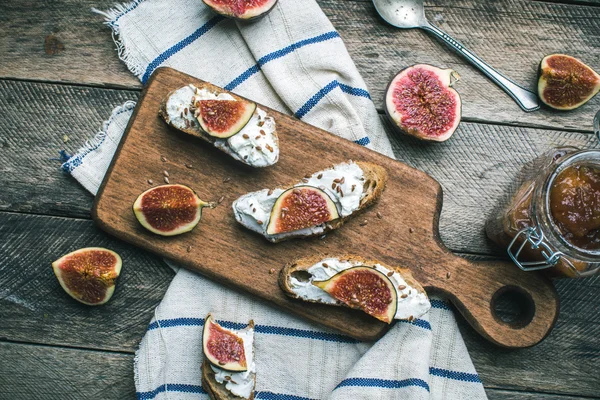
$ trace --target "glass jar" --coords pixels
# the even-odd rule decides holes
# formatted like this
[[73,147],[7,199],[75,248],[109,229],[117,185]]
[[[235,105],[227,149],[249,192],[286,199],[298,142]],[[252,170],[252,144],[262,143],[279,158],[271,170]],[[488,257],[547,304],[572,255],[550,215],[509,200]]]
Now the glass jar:
[[554,148],[530,163],[522,169],[514,194],[501,204],[486,224],[486,232],[489,238],[500,246],[506,248],[510,257],[521,269],[528,270],[544,269],[551,277],[582,277],[592,275],[600,269],[600,150],[579,150],[573,147]]

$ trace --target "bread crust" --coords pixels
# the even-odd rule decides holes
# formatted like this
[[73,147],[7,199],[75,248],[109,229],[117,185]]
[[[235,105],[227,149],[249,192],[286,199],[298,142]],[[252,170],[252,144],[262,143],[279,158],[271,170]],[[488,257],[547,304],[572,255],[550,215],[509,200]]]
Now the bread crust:
[[[376,164],[368,162],[358,161],[355,163],[363,170],[365,181],[363,192],[367,195],[360,201],[359,208],[347,216],[325,223],[324,231],[312,234],[294,234],[290,232],[284,237],[274,238],[264,237],[268,240],[274,243],[297,238],[307,238],[321,236],[330,231],[337,229],[350,219],[360,214],[367,208],[379,200],[385,188],[388,177],[387,171],[382,167]],[[285,190],[291,188],[299,182],[294,182],[287,187],[282,189]],[[239,223],[249,229],[250,228],[238,220]]]
[[[215,378],[216,374],[211,367],[211,363],[205,358],[204,358],[201,369],[202,369],[202,376],[201,380],[202,386],[209,396],[211,400],[238,400],[243,399],[243,397],[237,396],[227,390],[224,384],[217,382]],[[248,326],[250,328],[254,328],[254,321],[250,319]],[[248,400],[254,400],[254,390],[253,390]],[[256,384],[256,375],[254,377],[255,382]]]
[[[170,92],[161,103],[159,109],[158,114],[167,124],[175,129],[200,139],[214,146],[217,139],[203,131],[198,123],[193,127],[184,128],[173,125],[167,111],[167,102],[173,93],[182,88],[181,87]],[[227,93],[239,101],[251,101],[242,98],[234,93],[225,90],[217,86],[211,84],[207,82],[204,82],[199,85],[193,85],[199,89],[204,88],[211,92],[216,94]],[[279,140],[276,129],[274,132],[275,144],[279,147]],[[256,168],[261,168],[247,163],[243,160],[233,159],[244,164],[252,166]],[[259,107],[258,103],[254,114],[256,114]],[[216,148],[231,156],[220,148]]]
[[[412,275],[411,271],[406,268],[402,268],[395,266],[391,266],[380,261],[365,258],[355,255],[346,254],[342,255],[314,255],[296,260],[285,265],[280,271],[278,278],[279,285],[286,295],[297,300],[301,298],[291,289],[290,280],[292,273],[299,271],[305,271],[314,265],[327,258],[336,258],[340,260],[347,260],[351,262],[355,262],[363,266],[372,267],[376,264],[380,264],[386,268],[395,271],[399,273],[409,286],[426,295],[424,288],[421,285]],[[301,299],[303,301],[322,304],[321,302],[314,300],[309,300]],[[337,305],[350,308],[341,302]]]

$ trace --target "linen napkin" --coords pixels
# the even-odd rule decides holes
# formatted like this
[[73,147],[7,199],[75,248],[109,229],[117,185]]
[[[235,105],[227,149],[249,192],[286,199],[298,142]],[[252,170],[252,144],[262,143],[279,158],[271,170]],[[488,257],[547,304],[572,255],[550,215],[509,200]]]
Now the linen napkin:
[[[384,337],[375,343],[363,343],[285,313],[258,299],[225,287],[186,270],[180,268],[159,305],[136,354],[134,368],[137,399],[208,399],[201,386],[202,330],[204,318],[210,310],[225,328],[241,329],[252,318],[255,322],[255,346],[257,370],[256,399],[289,400],[329,399],[485,399],[486,395],[459,332],[450,305],[439,299],[432,299],[432,310],[420,319],[397,322]],[[216,16],[199,0],[139,0],[102,13],[116,36],[119,55],[133,73],[144,83],[157,67],[170,66],[233,91],[387,155],[393,156],[390,145],[364,83],[351,60],[339,35],[314,1],[280,0],[274,10],[263,19],[250,23],[239,23]],[[92,193],[96,193],[133,110],[134,103],[128,102],[115,109],[98,134],[62,167]]]

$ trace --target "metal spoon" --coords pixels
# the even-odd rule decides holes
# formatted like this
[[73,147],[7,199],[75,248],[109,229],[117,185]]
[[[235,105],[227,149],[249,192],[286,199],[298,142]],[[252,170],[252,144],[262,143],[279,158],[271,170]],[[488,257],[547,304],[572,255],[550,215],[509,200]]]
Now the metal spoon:
[[537,94],[526,89],[518,85],[494,69],[446,33],[429,23],[425,16],[423,0],[372,0],[377,11],[384,20],[393,26],[406,29],[415,28],[421,28],[431,33],[464,57],[471,63],[485,74],[515,100],[524,111],[529,112],[534,111],[540,108],[538,100]]

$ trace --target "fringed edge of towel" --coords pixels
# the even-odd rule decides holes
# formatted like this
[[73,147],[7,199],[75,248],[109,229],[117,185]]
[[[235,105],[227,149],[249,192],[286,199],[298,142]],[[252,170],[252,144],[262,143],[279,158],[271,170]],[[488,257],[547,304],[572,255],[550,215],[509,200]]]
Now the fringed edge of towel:
[[114,118],[120,113],[132,110],[136,105],[136,101],[127,101],[120,106],[115,107],[111,113],[109,119],[103,122],[101,130],[92,138],[88,140],[77,150],[76,154],[70,157],[67,161],[63,163],[61,167],[64,172],[70,174],[74,169],[80,165],[84,157],[91,152],[96,150],[101,146],[108,134],[108,129]]
[[143,76],[145,69],[141,61],[135,57],[129,52],[127,44],[127,38],[121,34],[119,19],[139,6],[139,5],[146,0],[133,0],[132,2],[116,4],[114,6],[106,11],[102,11],[95,8],[90,9],[95,13],[105,17],[105,24],[111,28],[113,41],[117,47],[117,50],[119,59],[123,61],[131,72],[139,78]]

